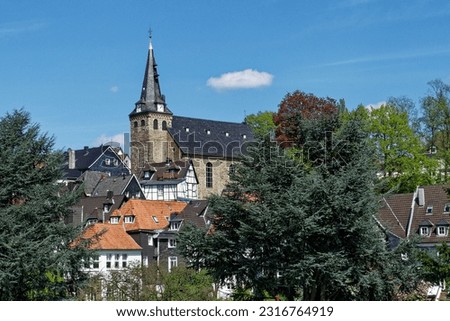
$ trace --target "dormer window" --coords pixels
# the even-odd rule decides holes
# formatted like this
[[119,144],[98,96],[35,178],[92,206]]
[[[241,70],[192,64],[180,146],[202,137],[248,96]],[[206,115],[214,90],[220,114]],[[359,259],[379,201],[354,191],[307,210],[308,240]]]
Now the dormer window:
[[207,135],[210,135],[211,133],[211,131],[209,130],[207,130],[205,131]]
[[107,203],[106,202],[103,206],[103,211],[104,213],[108,213],[109,212],[111,208],[111,204]]
[[448,204],[445,204],[444,208],[444,212],[445,214],[449,214],[450,212],[450,203],[446,203]]
[[420,227],[420,235],[423,236],[429,236],[429,229],[430,231],[429,227],[425,226],[421,226],[423,227]]
[[124,217],[124,222],[127,224],[134,223],[135,219],[135,216],[131,215],[128,215]]
[[429,205],[428,207],[427,205],[426,213],[427,215],[431,215],[433,212],[433,206]]
[[436,231],[438,236],[447,236],[448,234],[448,226],[438,226]]
[[112,216],[114,217],[110,217],[110,224],[118,224],[119,222],[120,217],[118,216]]
[[189,132],[189,127],[185,127],[185,132]]
[[225,132],[225,136],[228,137],[229,137],[229,132]]
[[242,137],[244,139],[246,139],[247,138],[246,134],[243,134]]
[[149,180],[151,176],[150,171],[144,171],[144,178],[145,180]]
[[159,221],[157,217],[156,216],[152,216],[152,218],[155,223],[159,223]]
[[174,231],[178,231],[181,225],[181,222],[179,221],[174,221],[176,222],[171,222],[170,225],[170,230]]

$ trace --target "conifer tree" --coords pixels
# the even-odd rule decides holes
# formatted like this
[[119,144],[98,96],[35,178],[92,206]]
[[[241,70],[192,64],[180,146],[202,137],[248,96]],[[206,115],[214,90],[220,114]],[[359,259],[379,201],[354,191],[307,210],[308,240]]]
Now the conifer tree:
[[62,153],[53,150],[54,139],[46,134],[41,134],[39,125],[31,123],[30,115],[22,109],[6,114],[0,121],[0,193],[0,300],[56,300],[66,298],[75,292],[84,276],[80,269],[83,259],[87,257],[87,252],[81,247],[74,247],[72,242],[79,231],[75,228],[65,225],[64,219],[75,200],[75,195],[62,193],[57,182],[61,177]]

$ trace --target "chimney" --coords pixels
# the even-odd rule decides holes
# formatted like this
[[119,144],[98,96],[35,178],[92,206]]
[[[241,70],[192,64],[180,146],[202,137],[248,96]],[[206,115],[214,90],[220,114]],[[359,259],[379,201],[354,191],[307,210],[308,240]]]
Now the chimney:
[[418,187],[418,191],[417,195],[418,203],[419,206],[424,206],[425,204],[425,199],[424,188],[422,187]]
[[69,148],[68,151],[68,156],[69,160],[68,161],[68,165],[69,169],[75,169],[75,151]]

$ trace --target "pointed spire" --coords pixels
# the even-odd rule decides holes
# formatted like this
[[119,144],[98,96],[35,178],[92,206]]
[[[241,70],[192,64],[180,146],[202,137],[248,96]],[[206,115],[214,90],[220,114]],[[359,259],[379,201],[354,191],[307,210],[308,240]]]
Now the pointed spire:
[[140,99],[136,104],[136,111],[147,111],[168,112],[166,106],[164,97],[161,93],[159,81],[159,76],[157,70],[157,66],[154,54],[152,43],[152,34],[150,29],[149,31],[149,46],[146,67],[142,87]]

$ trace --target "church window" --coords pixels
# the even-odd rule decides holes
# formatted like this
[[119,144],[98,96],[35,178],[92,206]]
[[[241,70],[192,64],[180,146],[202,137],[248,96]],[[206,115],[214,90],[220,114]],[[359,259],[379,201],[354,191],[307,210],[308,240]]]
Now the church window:
[[209,161],[206,165],[206,187],[208,188],[212,188],[213,186],[213,170],[212,165]]
[[145,119],[141,120],[141,126],[145,126],[145,120],[143,120]]
[[158,120],[156,119],[154,119],[153,124],[153,129],[158,129]]
[[167,130],[167,122],[166,121],[162,121],[162,128],[163,130]]
[[135,121],[134,120],[133,125],[135,128],[138,127],[138,123],[139,122]]

